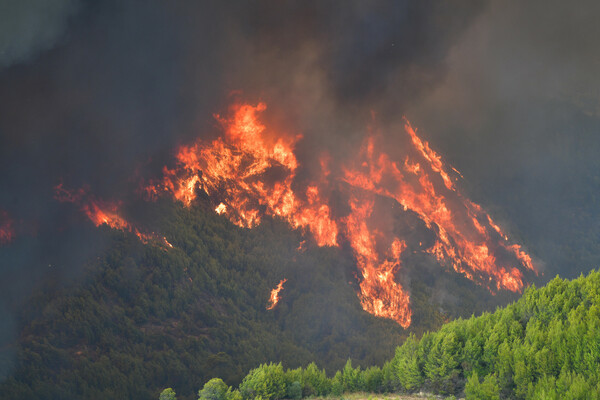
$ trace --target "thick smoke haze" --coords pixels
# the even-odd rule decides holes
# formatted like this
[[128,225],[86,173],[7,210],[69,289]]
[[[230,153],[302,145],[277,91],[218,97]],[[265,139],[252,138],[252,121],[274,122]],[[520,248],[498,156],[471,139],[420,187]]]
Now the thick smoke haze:
[[407,108],[406,114],[466,176],[465,184],[473,187],[473,196],[483,195],[489,205],[497,201],[504,224],[520,230],[527,239],[535,254],[547,262],[549,278],[557,273],[573,277],[586,270],[598,267],[600,260],[593,249],[598,239],[598,215],[597,203],[600,144],[600,81],[597,74],[600,69],[600,49],[596,43],[600,33],[597,18],[600,14],[600,4],[588,0],[574,5],[558,1],[506,2],[494,1],[473,21],[451,48],[446,59],[447,72],[441,84]]
[[[4,18],[24,22],[3,34],[3,40],[11,51],[0,73],[0,149],[3,171],[0,204],[18,223],[19,236],[31,241],[22,260],[13,253],[10,270],[25,271],[37,264],[47,267],[49,253],[63,254],[64,264],[80,264],[81,260],[65,238],[49,252],[44,243],[46,235],[54,236],[57,229],[67,235],[76,216],[72,208],[59,205],[53,198],[53,187],[62,182],[69,187],[88,185],[97,196],[107,199],[126,199],[142,177],[157,175],[177,145],[198,137],[218,134],[213,114],[225,110],[234,92],[251,101],[266,99],[275,124],[305,136],[301,149],[309,162],[317,147],[346,153],[340,142],[355,146],[364,135],[372,112],[381,104],[394,105],[393,117],[400,116],[404,106],[443,79],[445,58],[453,40],[482,9],[481,3],[467,4],[450,10],[433,2],[347,2],[342,6],[334,2],[260,2],[256,3],[184,2],[179,3],[102,1],[77,4],[69,3],[49,14],[45,3],[32,2],[26,7],[8,7]],[[30,40],[25,41],[21,32],[29,26]],[[41,18],[48,26],[32,22]]]
[[[251,101],[265,100],[271,125],[305,138],[298,146],[299,159],[305,160],[304,173],[310,175],[320,150],[327,150],[335,157],[344,157],[360,143],[374,117],[393,155],[402,118],[405,114],[439,152],[465,175],[464,185],[477,202],[491,209],[503,225],[518,233],[535,256],[550,265],[550,274],[561,271],[571,276],[596,265],[579,265],[577,256],[560,253],[584,235],[593,243],[598,217],[593,196],[598,194],[600,106],[600,54],[598,45],[600,7],[596,1],[580,1],[576,6],[558,1],[504,2],[468,1],[452,3],[429,1],[318,1],[200,2],[60,1],[29,1],[0,3],[0,210],[5,210],[15,222],[16,239],[0,249],[0,282],[12,289],[1,291],[0,309],[11,309],[48,276],[73,277],[89,257],[102,248],[103,240],[73,206],[58,203],[53,197],[53,187],[61,182],[70,187],[88,186],[97,196],[107,199],[133,198],[140,181],[159,174],[177,145],[219,133],[213,114],[223,112],[235,96]],[[577,219],[581,234],[568,229],[571,220]]]

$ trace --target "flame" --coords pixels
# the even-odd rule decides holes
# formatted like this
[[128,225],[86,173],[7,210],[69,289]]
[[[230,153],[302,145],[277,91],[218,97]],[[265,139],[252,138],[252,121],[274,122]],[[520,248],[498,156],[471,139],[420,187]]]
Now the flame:
[[166,237],[159,238],[156,234],[141,231],[125,219],[119,214],[120,202],[111,202],[100,200],[89,194],[87,188],[82,188],[75,190],[66,189],[61,183],[55,186],[55,199],[61,202],[67,202],[76,204],[86,215],[92,222],[95,226],[106,225],[114,229],[132,232],[145,244],[151,242],[161,242],[167,247],[172,248],[173,246],[167,241]]
[[304,252],[306,249],[306,240],[302,240],[299,244],[299,245],[296,250],[299,252]]
[[[421,158],[420,162],[405,162],[403,168],[384,153],[375,152],[376,138],[372,137],[368,138],[362,150],[358,168],[346,168],[344,180],[352,186],[368,192],[395,199],[407,210],[414,211],[430,227],[434,227],[438,232],[438,241],[426,251],[432,254],[442,263],[451,265],[454,270],[475,281],[488,284],[490,277],[495,283],[491,290],[498,289],[521,291],[524,285],[523,277],[520,271],[507,265],[499,265],[498,256],[514,255],[518,263],[530,271],[535,271],[530,255],[521,250],[520,245],[506,243],[507,237],[480,206],[465,198],[456,188],[449,175],[444,169],[441,157],[432,150],[427,142],[421,140],[409,123],[405,120],[405,130]],[[497,232],[503,240],[495,240],[491,234],[492,230]],[[408,179],[404,173],[416,174],[418,179]]]
[[394,320],[404,327],[408,327],[411,322],[412,312],[409,306],[409,297],[400,284],[395,281],[395,275],[400,266],[400,259],[402,251],[406,248],[405,242],[394,237],[385,258],[382,261],[376,247],[377,241],[384,239],[374,231],[367,226],[367,222],[372,212],[374,203],[366,198],[360,201],[356,198],[350,198],[351,212],[345,220],[346,234],[356,256],[358,268],[362,273],[360,300],[364,310],[374,315]]
[[167,238],[163,236],[162,239],[163,244],[170,248],[173,248],[173,246],[167,239]]
[[0,209],[0,245],[5,245],[9,243],[13,240],[15,236],[15,232],[14,223],[7,212]]
[[[401,268],[401,255],[409,245],[381,221],[391,219],[390,211],[375,210],[377,199],[390,199],[418,216],[437,238],[429,247],[420,242],[416,250],[432,255],[441,264],[488,288],[493,294],[497,290],[521,291],[526,284],[521,269],[536,272],[530,256],[517,244],[509,243],[508,237],[483,209],[462,195],[453,180],[461,172],[445,165],[441,157],[416,132],[406,119],[404,126],[408,146],[400,162],[386,152],[379,135],[370,134],[358,152],[349,157],[353,162],[332,166],[332,158],[326,153],[319,155],[320,175],[312,181],[296,179],[301,166],[294,151],[296,144],[303,137],[270,130],[259,120],[259,114],[267,110],[264,102],[256,105],[238,104],[232,106],[229,117],[214,115],[224,133],[210,143],[200,140],[177,149],[174,167],[164,167],[162,179],[150,182],[143,190],[152,200],[165,192],[188,207],[202,190],[218,205],[214,212],[226,215],[236,225],[247,228],[258,226],[264,216],[279,217],[294,227],[310,232],[318,246],[338,246],[343,241],[349,243],[357,262],[361,306],[369,313],[394,320],[404,327],[410,326],[412,314],[409,295],[397,278]],[[330,191],[334,185],[341,193],[349,208],[340,216],[331,209]]]
[[[149,184],[144,190],[152,198],[165,191],[188,207],[201,187],[208,195],[215,195],[222,200],[215,210],[219,214],[226,213],[233,223],[241,227],[251,228],[260,225],[262,214],[281,217],[286,220],[295,228],[302,228],[311,232],[320,246],[337,246],[338,226],[331,216],[331,211],[317,184],[309,187],[299,196],[292,188],[298,164],[293,148],[301,136],[290,137],[283,135],[272,137],[258,120],[257,113],[265,110],[264,102],[257,105],[234,105],[232,118],[216,117],[224,129],[224,136],[209,143],[197,142],[188,146],[181,146],[176,155],[177,167],[173,169],[164,167],[163,180]],[[283,179],[270,181],[269,175],[281,175]]]
[[227,208],[225,204],[221,203],[215,208],[215,212],[220,215],[226,212],[227,210]]
[[272,289],[271,294],[269,300],[269,304],[266,308],[267,310],[271,310],[276,306],[279,301],[279,294],[283,288],[284,283],[288,281],[284,277],[274,289]]

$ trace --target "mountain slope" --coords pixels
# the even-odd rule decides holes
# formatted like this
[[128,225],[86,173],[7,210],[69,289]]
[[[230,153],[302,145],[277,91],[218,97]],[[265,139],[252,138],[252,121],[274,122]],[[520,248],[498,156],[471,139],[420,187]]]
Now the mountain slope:
[[[88,265],[82,281],[66,285],[60,283],[60,274],[21,310],[19,342],[1,352],[5,362],[12,366],[12,372],[0,387],[0,393],[14,399],[73,398],[154,398],[160,388],[169,385],[191,398],[204,381],[218,375],[231,384],[239,383],[245,371],[262,362],[283,360],[286,367],[295,367],[316,360],[330,371],[341,368],[349,356],[362,365],[382,364],[409,332],[421,333],[438,327],[447,319],[480,310],[506,300],[500,296],[495,299],[485,290],[455,273],[442,273],[427,259],[407,259],[406,272],[410,278],[415,320],[408,332],[392,321],[375,317],[363,311],[358,298],[355,262],[344,248],[320,248],[299,231],[290,230],[285,223],[269,219],[253,230],[239,228],[213,212],[214,206],[206,199],[200,199],[194,207],[184,208],[167,200],[139,205],[130,213],[139,220],[150,221],[155,231],[164,233],[174,248],[168,249],[156,243],[142,244],[134,234],[100,227],[112,246]],[[279,304],[271,311],[266,310],[270,291],[282,278],[287,278]],[[306,240],[306,251],[298,250],[299,243]],[[452,296],[465,287],[465,296]]]
[[[569,281],[556,278],[542,289],[529,288],[519,301],[501,309],[465,320],[458,319],[445,325],[436,332],[426,334],[419,340],[413,334],[396,350],[395,357],[382,367],[354,368],[350,361],[330,379],[312,363],[305,368],[284,371],[281,364],[263,364],[249,372],[237,390],[230,390],[218,378],[208,381],[200,393],[200,400],[215,398],[222,400],[250,400],[258,397],[270,400],[286,398],[298,399],[316,394],[320,396],[336,395],[352,392],[408,392],[423,391],[452,396],[466,396],[466,400],[520,399],[600,399],[600,373],[597,367],[600,361],[600,272],[591,272],[588,276]],[[223,387],[222,396],[212,397],[207,395],[218,386]]]

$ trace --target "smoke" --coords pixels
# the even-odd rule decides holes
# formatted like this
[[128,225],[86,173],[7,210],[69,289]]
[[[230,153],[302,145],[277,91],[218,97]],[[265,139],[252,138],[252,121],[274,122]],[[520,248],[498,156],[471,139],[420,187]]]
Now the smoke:
[[482,1],[465,2],[451,8],[437,2],[377,1],[367,3],[359,1],[344,2],[343,6],[335,2],[310,2],[260,2],[258,7],[249,7],[244,13],[249,17],[232,29],[232,50],[227,58],[245,60],[227,65],[228,84],[234,89],[276,100],[274,104],[284,112],[287,123],[309,138],[316,138],[308,147],[322,147],[345,154],[363,138],[373,110],[379,113],[379,118],[400,119],[406,106],[436,86],[445,74],[445,58],[454,40],[483,7]]
[[600,49],[595,42],[600,32],[597,22],[600,6],[596,1],[584,1],[574,6],[558,1],[508,2],[493,1],[468,27],[450,50],[446,59],[447,71],[442,82],[426,96],[411,104],[406,113],[464,174],[475,196],[497,201],[504,224],[522,232],[535,252],[549,261],[550,275],[559,272],[563,275],[576,276],[583,270],[598,265],[598,258],[582,255],[593,246],[587,238],[597,236],[598,213],[594,206],[598,185],[594,177],[598,168],[597,154],[600,149],[600,82],[597,77],[600,60]]
[[600,28],[596,22],[600,5],[591,0],[572,5],[558,1],[509,2],[467,1],[452,3],[429,1],[330,1],[186,2],[100,0],[91,2],[30,0],[0,4],[0,207],[14,219],[18,235],[9,246],[0,247],[0,283],[22,289],[2,292],[0,302],[13,304],[27,296],[36,285],[22,283],[45,278],[50,264],[62,269],[61,276],[72,276],[89,256],[103,249],[103,239],[78,234],[85,221],[74,208],[55,202],[52,187],[62,182],[73,189],[87,184],[96,196],[107,200],[126,199],[142,178],[157,177],[177,145],[219,133],[212,114],[224,111],[232,96],[267,101],[269,125],[304,137],[296,150],[306,169],[297,175],[311,175],[324,149],[335,158],[347,157],[363,138],[374,114],[392,154],[397,150],[402,115],[407,115],[439,152],[462,172],[475,201],[496,199],[497,218],[529,239],[542,235],[535,250],[540,255],[561,240],[570,215],[583,207],[589,229],[599,218],[589,207],[588,172],[599,151],[600,82],[597,78],[600,56],[596,41]]
[[0,69],[16,64],[34,60],[39,53],[53,48],[63,37],[66,32],[69,18],[75,14],[79,7],[79,0],[59,0],[50,2],[43,0],[22,0],[20,1],[4,1],[0,3]]
[[[303,134],[306,139],[299,150],[310,161],[316,147],[340,154],[363,137],[373,109],[384,103],[401,107],[418,94],[427,91],[444,76],[443,61],[452,41],[481,9],[481,2],[472,2],[450,9],[433,2],[344,2],[284,2],[266,1],[254,3],[180,2],[172,4],[158,1],[140,3],[106,0],[98,2],[32,2],[7,7],[2,17],[15,23],[2,38],[13,51],[2,60],[11,67],[0,70],[0,160],[4,173],[1,179],[0,206],[23,225],[34,226],[33,239],[64,224],[66,210],[53,199],[53,187],[62,182],[68,187],[88,185],[97,196],[108,200],[126,198],[141,178],[157,176],[177,145],[217,133],[212,115],[225,109],[231,93],[239,90],[245,98],[268,100],[273,126]],[[20,34],[29,26],[29,35]]]

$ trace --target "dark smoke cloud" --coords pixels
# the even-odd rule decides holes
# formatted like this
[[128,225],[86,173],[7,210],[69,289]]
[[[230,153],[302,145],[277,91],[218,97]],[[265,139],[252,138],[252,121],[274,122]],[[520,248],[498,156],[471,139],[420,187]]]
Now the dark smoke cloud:
[[[481,9],[481,2],[468,2],[450,9],[435,2],[332,2],[328,1],[288,2],[125,2],[106,0],[94,2],[59,2],[52,6],[34,2],[26,6],[8,8],[2,18],[22,21],[31,28],[28,41],[16,42],[14,30],[11,47],[20,49],[21,58],[14,56],[0,74],[0,157],[4,173],[1,179],[0,205],[18,220],[35,226],[34,238],[63,225],[67,210],[53,199],[53,187],[62,181],[68,188],[88,185],[99,198],[120,199],[131,195],[140,178],[159,174],[174,148],[199,136],[218,133],[212,113],[224,111],[233,91],[241,91],[241,98],[253,101],[264,99],[269,103],[274,124],[303,133],[306,139],[301,150],[308,160],[316,146],[340,151],[340,138],[357,140],[364,135],[371,109],[380,104],[406,105],[414,95],[428,91],[444,75],[443,61],[454,39]],[[41,243],[39,265],[47,265]],[[35,263],[29,253],[22,263]],[[47,14],[43,24],[33,22]]]

